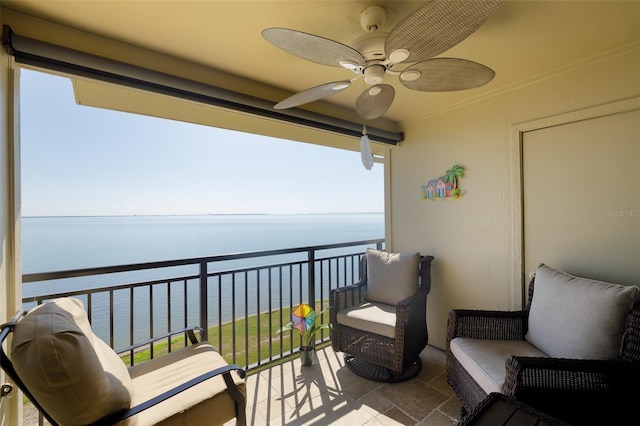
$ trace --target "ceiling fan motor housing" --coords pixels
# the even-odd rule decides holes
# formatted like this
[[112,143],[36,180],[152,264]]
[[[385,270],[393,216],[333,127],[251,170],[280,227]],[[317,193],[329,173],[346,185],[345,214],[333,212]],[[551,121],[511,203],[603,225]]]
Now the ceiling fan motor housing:
[[385,60],[386,58],[384,47],[386,38],[388,34],[383,32],[377,32],[375,33],[367,33],[357,38],[351,42],[351,46],[356,50],[362,54],[366,62],[376,60]]
[[383,65],[371,65],[366,67],[363,72],[365,83],[373,85],[378,84],[382,82],[386,69]]

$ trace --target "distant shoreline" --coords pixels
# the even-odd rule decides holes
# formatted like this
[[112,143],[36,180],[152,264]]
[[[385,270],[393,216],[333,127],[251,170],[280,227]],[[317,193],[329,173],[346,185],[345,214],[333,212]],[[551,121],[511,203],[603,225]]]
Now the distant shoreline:
[[110,215],[29,215],[21,216],[21,218],[108,218],[112,217],[116,218],[121,217],[182,217],[215,216],[299,216],[322,215],[351,215],[374,214],[384,214],[384,212],[322,212],[318,213],[221,213],[187,214],[152,214]]

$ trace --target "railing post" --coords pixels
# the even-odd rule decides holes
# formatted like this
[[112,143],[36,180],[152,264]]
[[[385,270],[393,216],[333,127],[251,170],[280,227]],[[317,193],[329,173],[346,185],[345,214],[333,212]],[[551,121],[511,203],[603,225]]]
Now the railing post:
[[207,261],[200,261],[200,280],[199,278],[200,285],[200,327],[204,330],[204,334],[203,338],[208,341],[208,296],[207,273]]
[[[315,290],[315,250],[311,248],[308,252],[308,258],[309,264],[308,271],[309,275],[308,280],[308,292],[309,304],[314,310],[316,309]],[[315,340],[312,345],[315,346]]]

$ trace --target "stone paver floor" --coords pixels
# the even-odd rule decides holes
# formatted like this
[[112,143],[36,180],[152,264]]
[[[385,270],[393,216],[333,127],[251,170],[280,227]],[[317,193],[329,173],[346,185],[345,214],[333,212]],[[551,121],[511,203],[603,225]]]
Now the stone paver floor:
[[[247,376],[247,417],[249,425],[344,425],[348,426],[365,425],[423,425],[427,426],[456,425],[460,410],[460,402],[446,382],[445,373],[445,355],[443,351],[429,346],[420,354],[423,366],[418,376],[406,382],[393,384],[373,382],[355,375],[344,365],[343,354],[334,352],[330,346],[318,349],[312,366],[302,368],[298,359],[273,366],[266,370]],[[37,414],[31,404],[26,404],[24,415],[24,425],[37,425]]]

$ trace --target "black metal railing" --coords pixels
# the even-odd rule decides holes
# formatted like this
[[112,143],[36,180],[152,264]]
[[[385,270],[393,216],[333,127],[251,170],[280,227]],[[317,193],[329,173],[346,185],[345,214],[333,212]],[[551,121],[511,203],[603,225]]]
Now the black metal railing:
[[[59,297],[72,296],[83,301],[95,333],[112,347],[118,349],[193,325],[203,327],[205,336],[230,363],[238,364],[250,370],[292,354],[300,345],[299,337],[290,332],[276,333],[290,318],[290,313],[299,303],[308,303],[319,311],[328,307],[329,290],[356,282],[360,276],[359,266],[361,257],[367,247],[383,248],[384,239],[376,239],[346,243],[196,258],[23,275],[23,307],[28,308]],[[141,360],[186,344],[186,339],[169,339],[151,345],[141,352],[131,352],[127,361],[132,365]],[[325,331],[316,335],[316,343],[329,340],[329,333]],[[317,321],[329,322],[327,315]]]

